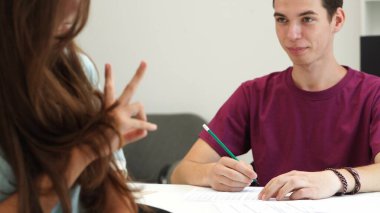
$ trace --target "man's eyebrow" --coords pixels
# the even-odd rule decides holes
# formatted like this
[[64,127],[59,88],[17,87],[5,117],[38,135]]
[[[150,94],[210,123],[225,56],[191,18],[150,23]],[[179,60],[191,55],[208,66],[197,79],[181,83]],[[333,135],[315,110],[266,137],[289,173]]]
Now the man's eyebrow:
[[[310,10],[303,12],[298,15],[298,16],[302,17],[300,16],[313,15],[318,15],[317,13],[311,10]],[[278,17],[276,16],[282,17],[286,17],[285,15],[279,12],[275,12],[274,15],[274,17]]]
[[278,16],[283,17],[285,17],[285,15],[281,13],[277,12],[275,12],[274,15],[274,17]]
[[319,15],[317,13],[311,10],[307,10],[309,11],[306,11],[302,13],[299,14],[299,16],[312,15]]

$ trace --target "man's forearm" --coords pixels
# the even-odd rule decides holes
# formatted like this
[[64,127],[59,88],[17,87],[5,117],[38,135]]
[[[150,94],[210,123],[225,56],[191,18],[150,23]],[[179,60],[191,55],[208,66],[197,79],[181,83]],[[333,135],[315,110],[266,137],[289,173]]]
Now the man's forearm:
[[200,163],[194,162],[187,160],[182,160],[177,166],[174,170],[172,175],[170,178],[170,182],[176,184],[186,184],[202,186],[210,186],[208,178],[208,174],[211,168],[216,163]]
[[368,166],[360,167],[356,169],[358,172],[360,177],[361,187],[360,192],[369,192],[380,191],[380,163],[376,163]]
[[[374,191],[380,192],[380,154],[379,152],[376,156],[374,161],[375,163],[370,165],[356,168],[355,169],[359,175],[361,187],[359,192],[376,192]],[[348,185],[347,190],[349,192],[353,190],[355,186],[355,180],[352,174],[350,174],[347,170],[343,169],[340,170],[345,177],[347,181]]]

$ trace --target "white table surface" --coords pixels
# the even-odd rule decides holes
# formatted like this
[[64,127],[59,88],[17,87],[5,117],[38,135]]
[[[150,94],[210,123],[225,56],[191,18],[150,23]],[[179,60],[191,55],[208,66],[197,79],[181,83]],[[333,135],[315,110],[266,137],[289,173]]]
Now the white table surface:
[[[186,185],[160,184],[129,183],[132,188],[141,189],[135,194],[138,203],[144,204],[159,208],[176,213],[195,213],[199,212],[216,213],[224,213],[229,212],[233,213],[248,212],[263,212],[267,213],[274,212],[345,212],[375,212],[380,213],[380,193],[364,193],[356,195],[348,195],[320,200],[283,201],[265,201],[255,200],[235,201],[229,200],[217,198],[213,200],[189,200],[189,193],[198,192],[203,193],[203,192],[215,195],[222,195],[209,188],[206,188]],[[248,188],[259,192],[262,188]]]

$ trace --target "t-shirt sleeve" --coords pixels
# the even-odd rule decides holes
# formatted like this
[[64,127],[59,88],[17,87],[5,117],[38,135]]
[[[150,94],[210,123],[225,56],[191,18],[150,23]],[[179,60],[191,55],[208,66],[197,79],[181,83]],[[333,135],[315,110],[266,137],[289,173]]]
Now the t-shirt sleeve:
[[[74,213],[79,213],[84,211],[81,211],[80,202],[80,195],[81,189],[80,185],[75,184],[70,190],[71,202],[71,212]],[[51,213],[63,213],[63,210],[60,202],[58,202],[52,210]]]
[[4,200],[16,191],[16,181],[14,175],[10,166],[3,156],[1,149],[0,152],[0,202]]
[[370,144],[372,151],[372,155],[373,159],[375,158],[378,153],[380,153],[380,89],[379,89],[374,99],[372,111],[372,119],[370,125]]
[[84,53],[79,53],[78,57],[79,57],[81,64],[83,68],[86,73],[85,73],[90,82],[96,89],[100,89],[100,87],[98,75],[96,68],[94,64],[87,55],[83,54]]
[[[247,93],[245,88],[245,84],[242,84],[231,96],[222,106],[211,121],[208,126],[229,149],[236,155],[240,155],[246,153],[250,149],[249,134],[249,102]],[[221,156],[229,156],[212,137],[204,130],[200,133],[199,137],[207,143]]]

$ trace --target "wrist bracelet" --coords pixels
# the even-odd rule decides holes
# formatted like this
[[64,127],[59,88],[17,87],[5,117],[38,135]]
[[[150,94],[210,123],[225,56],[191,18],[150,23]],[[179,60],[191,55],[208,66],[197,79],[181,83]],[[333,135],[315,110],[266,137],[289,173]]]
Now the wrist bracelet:
[[339,196],[346,194],[347,190],[347,182],[345,178],[340,172],[333,168],[328,168],[325,170],[329,170],[333,172],[334,172],[334,173],[339,179],[343,186],[342,192],[340,194],[339,192],[335,194]]
[[353,177],[355,180],[355,185],[353,190],[351,190],[353,191],[347,194],[355,194],[359,192],[361,187],[360,177],[357,171],[354,169],[350,167],[344,167],[344,169],[348,171]]

